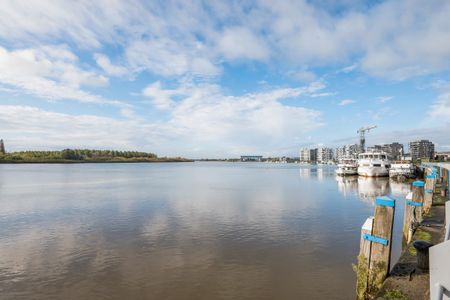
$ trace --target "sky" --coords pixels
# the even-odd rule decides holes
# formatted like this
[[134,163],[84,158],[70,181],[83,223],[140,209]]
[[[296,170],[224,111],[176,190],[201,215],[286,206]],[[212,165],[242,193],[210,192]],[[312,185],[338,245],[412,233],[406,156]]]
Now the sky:
[[51,1],[3,0],[0,6],[0,134],[8,151],[80,148],[148,151],[163,156],[182,156],[192,158],[236,157],[240,155],[297,156],[300,148],[321,145],[333,147],[358,141],[357,129],[363,126],[378,125],[366,136],[367,145],[398,141],[404,143],[418,139],[431,139],[439,151],[450,151],[450,1],[418,0],[378,1],[345,0],[209,1],[170,0],[166,1],[109,0]]

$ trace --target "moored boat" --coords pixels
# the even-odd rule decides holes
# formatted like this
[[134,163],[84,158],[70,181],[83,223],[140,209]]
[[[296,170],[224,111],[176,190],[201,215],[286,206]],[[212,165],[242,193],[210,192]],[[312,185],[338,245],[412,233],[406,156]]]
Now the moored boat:
[[358,164],[356,159],[350,158],[342,158],[337,165],[336,174],[340,176],[357,175],[358,173]]
[[359,154],[358,159],[358,175],[362,176],[371,177],[383,177],[389,175],[390,163],[386,153],[382,152],[367,152]]
[[409,160],[401,160],[399,161],[395,161],[391,163],[391,167],[389,171],[389,177],[393,178],[402,179],[415,178],[416,176],[416,170],[414,164]]

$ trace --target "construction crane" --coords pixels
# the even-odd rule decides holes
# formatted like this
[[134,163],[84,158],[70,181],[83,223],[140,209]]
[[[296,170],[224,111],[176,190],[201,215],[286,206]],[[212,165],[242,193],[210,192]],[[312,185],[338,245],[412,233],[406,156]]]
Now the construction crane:
[[360,145],[361,151],[365,152],[365,133],[370,131],[370,130],[375,128],[378,126],[374,125],[372,126],[362,127],[356,132],[359,134],[360,138]]

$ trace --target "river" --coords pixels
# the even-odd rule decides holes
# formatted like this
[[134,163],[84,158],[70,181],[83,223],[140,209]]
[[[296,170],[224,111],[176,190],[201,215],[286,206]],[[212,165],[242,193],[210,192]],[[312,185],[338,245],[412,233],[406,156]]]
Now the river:
[[[354,299],[355,276],[351,269],[359,250],[360,228],[367,217],[373,214],[375,196],[390,195],[397,199],[396,220],[401,220],[404,197],[409,191],[409,185],[392,182],[388,179],[336,178],[333,167],[289,164],[195,162],[191,163],[117,164],[46,164],[0,165],[0,299]],[[393,260],[399,257],[401,225],[396,222],[394,230]]]

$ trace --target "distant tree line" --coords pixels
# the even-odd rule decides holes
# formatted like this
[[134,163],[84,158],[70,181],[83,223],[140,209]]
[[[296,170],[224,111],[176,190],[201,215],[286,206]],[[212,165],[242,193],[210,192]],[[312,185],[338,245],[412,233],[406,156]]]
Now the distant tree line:
[[79,161],[91,161],[114,160],[157,160],[158,158],[156,154],[152,153],[133,151],[100,150],[78,149],[66,149],[59,151],[29,151],[13,152],[0,155],[0,160],[19,160],[32,161],[36,160],[43,161],[49,160],[50,161],[58,160]]

